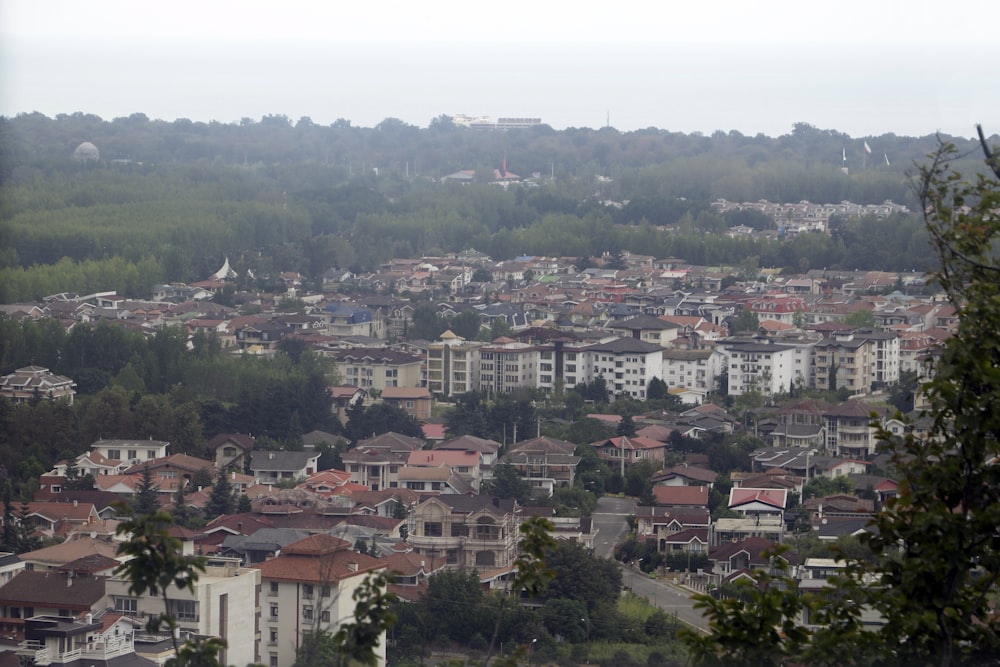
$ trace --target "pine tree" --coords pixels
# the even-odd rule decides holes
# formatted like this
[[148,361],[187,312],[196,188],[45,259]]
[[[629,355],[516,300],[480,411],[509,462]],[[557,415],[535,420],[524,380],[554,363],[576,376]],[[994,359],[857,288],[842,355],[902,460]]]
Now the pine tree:
[[135,514],[141,516],[149,514],[156,511],[160,508],[159,499],[159,493],[155,484],[152,473],[148,464],[143,467],[142,477],[139,483],[132,503]]
[[236,506],[235,494],[227,473],[225,470],[219,470],[214,484],[212,487],[209,500],[205,508],[206,519],[211,520],[221,515],[233,513]]

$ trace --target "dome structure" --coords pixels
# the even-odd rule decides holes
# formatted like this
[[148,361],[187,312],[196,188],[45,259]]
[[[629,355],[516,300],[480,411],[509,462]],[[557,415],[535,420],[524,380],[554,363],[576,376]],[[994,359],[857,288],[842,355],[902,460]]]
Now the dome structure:
[[83,142],[74,150],[72,157],[73,160],[79,162],[89,162],[98,161],[100,157],[99,149],[93,144],[89,142]]

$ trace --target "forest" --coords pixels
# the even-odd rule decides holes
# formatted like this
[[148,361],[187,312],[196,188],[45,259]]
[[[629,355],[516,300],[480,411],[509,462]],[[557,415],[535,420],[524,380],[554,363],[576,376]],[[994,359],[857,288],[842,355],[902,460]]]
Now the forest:
[[[486,132],[457,127],[444,115],[422,129],[389,117],[373,128],[354,127],[344,119],[326,127],[277,115],[230,124],[151,120],[141,113],[108,121],[81,112],[47,117],[37,113],[0,119],[0,303],[30,300],[58,292],[114,289],[128,296],[146,296],[154,283],[203,280],[228,257],[239,272],[249,270],[264,284],[279,271],[297,271],[314,280],[331,267],[363,273],[394,257],[430,256],[472,248],[500,261],[524,254],[589,257],[626,250],[705,265],[751,264],[799,271],[823,268],[917,270],[932,269],[934,259],[919,215],[835,220],[832,234],[809,234],[792,240],[733,238],[721,234],[734,224],[773,228],[774,222],[737,211],[720,216],[711,206],[713,200],[836,203],[879,203],[888,199],[915,209],[907,171],[936,147],[937,137],[908,138],[889,135],[864,140],[883,155],[866,155],[861,140],[801,123],[781,137],[747,136],[734,132],[701,136],[654,129],[623,133],[611,128],[553,130],[546,126],[518,131]],[[491,183],[493,171],[502,164],[531,182],[504,188]],[[73,150],[84,140],[100,148],[98,161],[73,161]],[[441,180],[460,169],[474,169],[478,177],[466,185]],[[840,171],[846,155],[850,174]],[[982,166],[970,162],[968,174]]]

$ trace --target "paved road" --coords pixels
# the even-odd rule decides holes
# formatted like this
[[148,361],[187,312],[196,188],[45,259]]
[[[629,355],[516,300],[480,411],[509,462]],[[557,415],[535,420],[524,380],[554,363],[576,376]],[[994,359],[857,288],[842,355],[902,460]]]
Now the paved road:
[[[636,568],[622,566],[623,584],[638,595],[645,597],[653,604],[687,624],[702,629],[707,629],[707,623],[699,611],[694,611],[690,591],[673,585],[664,580],[654,580],[643,574]],[[627,518],[635,512],[635,502],[631,499],[612,497],[603,497],[598,500],[597,508],[592,515],[594,525],[597,531],[594,541],[594,552],[598,557],[612,558],[614,546],[623,540],[628,530]]]
[[594,526],[597,531],[594,541],[594,552],[598,557],[607,558],[613,557],[614,546],[623,540],[628,530],[627,518],[635,512],[635,502],[630,499],[605,496],[598,499],[597,507],[592,516]]

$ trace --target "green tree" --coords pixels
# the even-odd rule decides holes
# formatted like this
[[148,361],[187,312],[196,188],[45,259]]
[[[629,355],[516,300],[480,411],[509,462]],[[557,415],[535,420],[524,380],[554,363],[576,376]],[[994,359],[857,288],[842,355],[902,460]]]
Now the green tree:
[[206,519],[211,520],[221,515],[233,513],[236,505],[236,500],[233,487],[229,480],[228,472],[220,469],[212,486],[209,498],[204,510]]
[[523,478],[513,466],[507,463],[500,463],[495,466],[492,479],[484,483],[484,493],[499,498],[514,498],[521,506],[529,503],[533,493],[533,489],[529,481]]
[[136,492],[132,499],[132,508],[135,514],[139,516],[143,516],[155,512],[160,508],[159,499],[159,493],[153,477],[152,472],[148,464],[143,465],[142,476],[136,487]]
[[844,318],[844,323],[855,328],[873,328],[875,325],[874,311],[869,308],[861,308],[852,312]]
[[959,153],[954,145],[945,142],[918,175],[917,190],[926,223],[942,265],[935,276],[960,315],[957,331],[946,343],[934,377],[927,388],[934,422],[926,437],[911,433],[894,442],[885,431],[879,435],[889,446],[898,475],[899,493],[874,520],[879,532],[867,541],[878,558],[874,569],[884,585],[867,593],[870,604],[887,618],[878,634],[881,642],[908,664],[977,664],[1000,653],[1000,623],[990,604],[1000,575],[1000,554],[995,537],[1000,518],[1000,467],[993,464],[1000,454],[1000,260],[995,252],[1000,235],[1000,164],[979,132],[989,171],[967,181],[951,165]]

